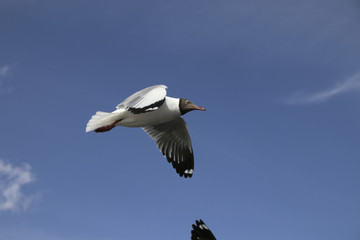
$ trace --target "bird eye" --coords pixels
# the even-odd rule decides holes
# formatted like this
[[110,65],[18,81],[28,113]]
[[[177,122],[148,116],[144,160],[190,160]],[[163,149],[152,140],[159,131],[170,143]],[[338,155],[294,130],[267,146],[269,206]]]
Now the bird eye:
[[189,104],[191,102],[189,100],[185,100],[185,104]]

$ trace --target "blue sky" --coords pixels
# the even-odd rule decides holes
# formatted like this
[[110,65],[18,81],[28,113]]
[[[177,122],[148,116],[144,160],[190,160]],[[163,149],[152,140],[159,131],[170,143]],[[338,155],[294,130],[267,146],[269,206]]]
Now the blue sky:
[[[287,1],[283,0],[203,1],[42,1],[2,0],[0,7],[0,239],[19,240],[87,240],[190,239],[191,224],[201,217],[218,239],[275,240],[360,239],[360,125],[360,2],[353,0]],[[118,103],[136,91],[155,84],[167,84],[169,96],[189,98],[195,103],[206,108],[207,112],[193,112],[185,115],[191,134],[195,155],[195,171],[192,179],[180,178],[159,152],[154,143],[142,130],[118,127],[105,134],[85,133],[86,122],[97,110],[112,111]]]

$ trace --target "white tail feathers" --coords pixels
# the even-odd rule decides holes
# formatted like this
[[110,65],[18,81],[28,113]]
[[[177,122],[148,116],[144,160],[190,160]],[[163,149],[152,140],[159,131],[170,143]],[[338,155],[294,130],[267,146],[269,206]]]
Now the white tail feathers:
[[119,115],[115,113],[111,113],[99,111],[94,115],[92,117],[87,124],[86,128],[86,132],[88,132],[97,129],[101,127],[107,126],[112,124],[119,119]]

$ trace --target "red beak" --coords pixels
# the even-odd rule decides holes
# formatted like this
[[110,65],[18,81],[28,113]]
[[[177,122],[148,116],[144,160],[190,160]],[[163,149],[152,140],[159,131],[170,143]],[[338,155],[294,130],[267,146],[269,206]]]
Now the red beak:
[[198,106],[195,105],[193,108],[195,110],[206,111],[206,109],[202,107]]

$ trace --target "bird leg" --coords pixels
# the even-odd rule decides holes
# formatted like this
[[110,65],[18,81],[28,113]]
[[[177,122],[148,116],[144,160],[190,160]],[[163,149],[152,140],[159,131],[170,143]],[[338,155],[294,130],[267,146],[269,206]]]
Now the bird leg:
[[119,119],[121,120],[118,120],[111,124],[106,126],[95,129],[94,132],[98,133],[99,132],[105,132],[109,131],[117,125],[115,124],[119,122],[123,119]]

